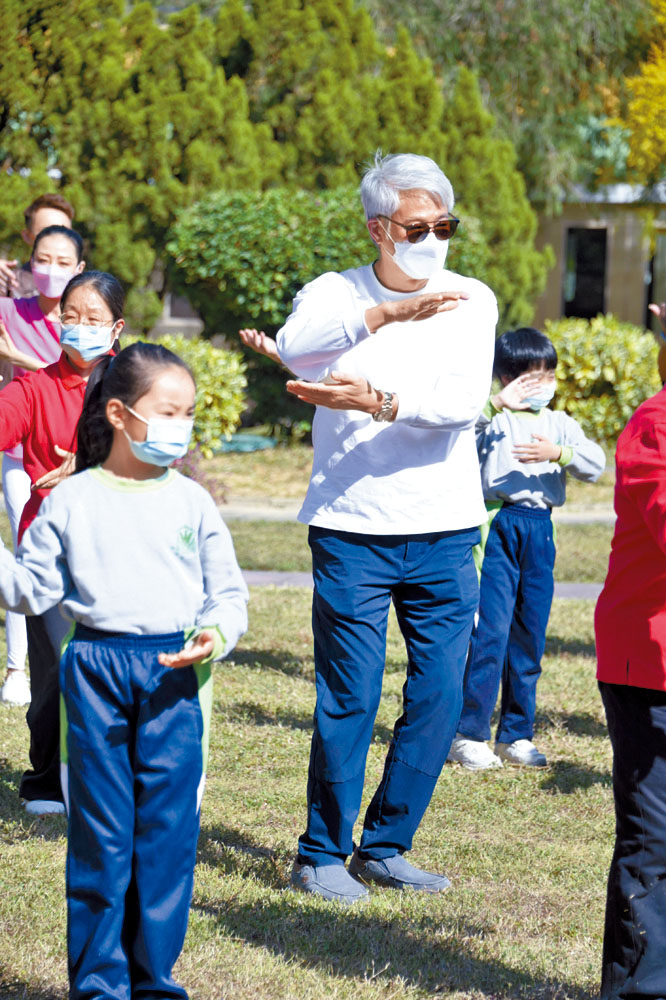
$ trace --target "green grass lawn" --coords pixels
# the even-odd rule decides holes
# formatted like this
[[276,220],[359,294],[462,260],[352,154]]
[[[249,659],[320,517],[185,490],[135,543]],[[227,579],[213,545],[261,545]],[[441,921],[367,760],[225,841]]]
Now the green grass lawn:
[[[613,828],[608,745],[594,674],[591,603],[555,601],[539,693],[536,743],[549,757],[550,767],[538,772],[513,769],[475,774],[447,764],[414,845],[412,860],[450,875],[455,887],[441,898],[375,891],[368,906],[350,912],[285,890],[296,841],[304,823],[306,774],[313,699],[309,590],[267,588],[252,592],[250,630],[228,662],[217,666],[209,780],[203,806],[199,858],[189,932],[177,973],[194,1000],[426,1000],[591,1000],[597,991],[605,885]],[[0,961],[0,997],[28,1000],[59,1000],[66,997],[64,876],[65,824],[60,818],[28,820],[17,802],[16,786],[28,753],[23,711],[0,705],[0,922],[3,946]],[[368,795],[379,779],[393,721],[399,712],[405,662],[397,625],[392,620],[384,691],[368,762]]]
[[[238,560],[242,568],[252,570],[309,571],[311,567],[310,552],[307,542],[307,526],[293,522],[251,521],[229,521]],[[613,526],[605,523],[577,524],[561,523],[557,525],[557,554],[555,577],[556,581],[591,582],[603,582],[606,576]]]

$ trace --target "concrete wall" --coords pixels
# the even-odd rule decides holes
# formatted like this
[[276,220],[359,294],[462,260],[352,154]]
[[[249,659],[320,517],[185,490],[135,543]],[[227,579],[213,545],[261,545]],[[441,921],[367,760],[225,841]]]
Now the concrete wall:
[[[564,204],[561,215],[554,217],[541,216],[536,244],[541,248],[548,243],[553,247],[557,260],[548,277],[546,289],[536,305],[535,326],[540,327],[546,319],[557,319],[564,315],[563,289],[566,265],[566,241],[568,228],[605,228],[607,232],[605,294],[605,311],[612,313],[622,320],[641,325],[645,324],[651,253],[651,243],[646,224],[647,217],[645,207],[629,204],[586,203],[582,204]],[[666,209],[660,207],[657,227],[666,230]]]

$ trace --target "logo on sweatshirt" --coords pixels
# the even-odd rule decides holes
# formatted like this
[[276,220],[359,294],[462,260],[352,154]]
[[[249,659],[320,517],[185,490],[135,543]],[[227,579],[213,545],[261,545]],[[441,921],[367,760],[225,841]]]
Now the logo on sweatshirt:
[[178,531],[176,544],[171,547],[173,552],[181,559],[188,560],[197,553],[197,538],[195,530],[189,526],[183,526]]

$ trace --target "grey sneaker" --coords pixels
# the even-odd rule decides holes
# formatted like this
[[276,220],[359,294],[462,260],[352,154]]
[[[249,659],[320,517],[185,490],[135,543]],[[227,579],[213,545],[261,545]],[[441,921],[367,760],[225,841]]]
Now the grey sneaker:
[[328,900],[337,901],[345,905],[351,905],[369,899],[369,893],[367,888],[353,878],[342,865],[332,865],[316,866],[300,863],[295,860],[290,880],[292,889],[318,895]]
[[539,767],[543,767],[547,766],[547,759],[545,755],[539,751],[531,741],[527,739],[520,739],[509,743],[503,743],[499,742],[495,744],[495,750],[497,755],[502,759],[509,763],[524,766]]
[[452,885],[446,876],[427,872],[414,867],[400,854],[384,859],[377,860],[360,858],[356,850],[352,857],[349,867],[349,874],[365,882],[403,890],[408,889],[433,893],[444,891]]

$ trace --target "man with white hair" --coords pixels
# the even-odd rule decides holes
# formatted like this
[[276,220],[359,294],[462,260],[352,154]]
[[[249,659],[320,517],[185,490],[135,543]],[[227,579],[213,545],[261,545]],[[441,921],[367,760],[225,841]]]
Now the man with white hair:
[[[308,819],[290,881],[295,888],[349,904],[367,897],[366,883],[438,893],[450,885],[447,878],[415,868],[404,857],[430,800],[458,723],[466,653],[479,594],[472,552],[485,516],[473,427],[489,393],[497,311],[494,294],[482,283],[443,269],[450,237],[455,233],[454,196],[449,181],[431,158],[409,154],[377,157],[360,184],[369,232],[380,255],[373,265],[319,276],[296,295],[292,313],[277,336],[280,358],[300,379],[288,383],[288,391],[317,406],[313,429],[314,453],[312,479],[298,519],[309,524],[314,576],[313,627],[317,695],[308,782]],[[360,808],[366,759],[382,688],[388,611],[392,599],[406,646],[408,662],[402,713],[396,722],[381,782],[366,812],[360,844],[355,850],[351,833]]]

